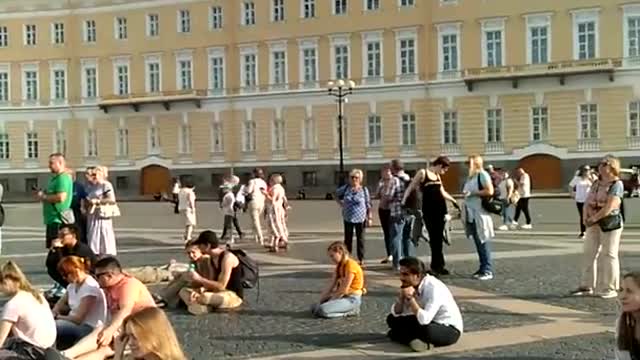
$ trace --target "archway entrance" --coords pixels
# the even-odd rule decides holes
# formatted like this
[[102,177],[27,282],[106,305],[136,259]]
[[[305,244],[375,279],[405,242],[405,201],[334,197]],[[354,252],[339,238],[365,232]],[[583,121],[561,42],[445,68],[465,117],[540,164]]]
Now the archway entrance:
[[525,157],[519,161],[519,167],[523,168],[530,176],[533,189],[554,190],[564,189],[564,186],[562,176],[562,164],[560,159],[554,156],[546,154],[536,154]]
[[150,195],[160,193],[166,193],[169,189],[171,177],[171,174],[168,168],[158,165],[151,165],[144,167],[141,171],[141,191],[142,195]]
[[449,193],[454,194],[460,193],[462,190],[460,183],[461,178],[462,174],[462,167],[460,163],[451,163],[448,171],[442,177],[443,186]]

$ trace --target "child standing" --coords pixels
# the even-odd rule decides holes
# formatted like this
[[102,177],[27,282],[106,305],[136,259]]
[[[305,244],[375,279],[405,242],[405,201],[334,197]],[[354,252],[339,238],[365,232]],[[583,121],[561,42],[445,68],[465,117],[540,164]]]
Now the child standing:
[[191,240],[194,228],[196,225],[196,208],[195,203],[196,197],[194,189],[194,185],[189,181],[185,181],[184,185],[180,190],[178,194],[178,209],[180,213],[184,215],[185,221],[185,226],[184,241],[186,242]]
[[225,239],[228,231],[229,233],[229,240],[226,242],[232,245],[235,241],[233,235],[233,225],[235,217],[235,207],[236,199],[234,194],[232,190],[234,186],[231,184],[224,184],[222,188],[223,197],[221,206],[224,217],[223,231],[220,239]]

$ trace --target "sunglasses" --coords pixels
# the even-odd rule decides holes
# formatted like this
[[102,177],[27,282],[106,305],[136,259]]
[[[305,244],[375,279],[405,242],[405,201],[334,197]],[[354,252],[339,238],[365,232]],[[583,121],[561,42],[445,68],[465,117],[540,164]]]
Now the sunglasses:
[[102,277],[102,276],[111,275],[112,275],[112,272],[108,271],[104,272],[97,273],[96,271],[95,275],[96,279],[98,279]]

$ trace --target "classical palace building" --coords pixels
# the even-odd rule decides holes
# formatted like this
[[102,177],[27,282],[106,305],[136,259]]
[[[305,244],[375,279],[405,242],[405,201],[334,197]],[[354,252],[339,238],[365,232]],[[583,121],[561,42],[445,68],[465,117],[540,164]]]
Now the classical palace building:
[[47,176],[47,154],[62,151],[78,171],[96,163],[109,166],[111,179],[120,194],[146,194],[166,190],[171,176],[190,177],[201,191],[210,191],[229,171],[245,176],[255,165],[284,175],[290,193],[303,187],[308,194],[322,194],[333,189],[338,175],[338,127],[336,102],[325,90],[329,80],[352,79],[357,85],[344,108],[344,149],[346,166],[363,168],[370,186],[377,182],[379,166],[392,158],[402,158],[411,170],[442,153],[457,162],[447,178],[447,186],[456,191],[464,174],[464,159],[467,154],[480,153],[495,167],[524,167],[532,173],[534,188],[562,189],[578,164],[593,163],[606,152],[619,155],[627,166],[640,161],[640,1],[608,0],[208,0],[3,0],[0,4],[0,181],[10,194],[29,192],[32,186],[41,186]]

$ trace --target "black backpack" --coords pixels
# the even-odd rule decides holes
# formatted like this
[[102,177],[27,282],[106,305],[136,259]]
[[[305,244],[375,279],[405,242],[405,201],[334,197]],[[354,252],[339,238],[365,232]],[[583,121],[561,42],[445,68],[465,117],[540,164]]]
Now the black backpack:
[[248,256],[244,250],[238,249],[232,249],[231,246],[227,245],[227,250],[233,254],[238,258],[239,262],[242,286],[246,289],[251,289],[259,285],[259,268],[258,264],[255,260]]

